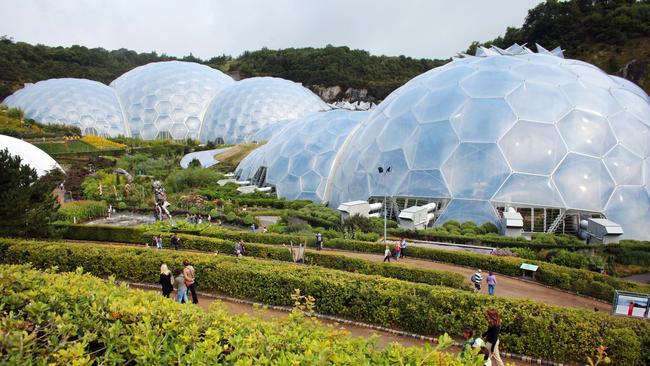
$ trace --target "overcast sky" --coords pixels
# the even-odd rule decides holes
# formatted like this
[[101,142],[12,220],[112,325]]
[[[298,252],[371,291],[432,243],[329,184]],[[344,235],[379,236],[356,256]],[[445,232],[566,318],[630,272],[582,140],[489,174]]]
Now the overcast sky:
[[503,34],[507,26],[521,26],[529,9],[542,1],[536,0],[258,0],[52,0],[0,0],[0,7],[5,15],[0,23],[0,35],[11,36],[14,40],[57,46],[80,45],[110,49],[127,48],[142,52],[154,51],[180,57],[192,53],[195,57],[206,58],[223,54],[238,55],[247,50],[255,50],[265,47],[273,49],[292,47],[321,47],[328,44],[368,50],[373,54],[404,55],[420,58],[446,58],[466,49],[472,40],[486,41]]

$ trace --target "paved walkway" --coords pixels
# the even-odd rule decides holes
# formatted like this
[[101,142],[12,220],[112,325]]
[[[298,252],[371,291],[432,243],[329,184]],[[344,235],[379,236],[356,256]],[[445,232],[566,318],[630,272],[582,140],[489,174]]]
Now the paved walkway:
[[[530,281],[526,281],[497,274],[496,296],[511,298],[523,298],[551,305],[570,307],[578,307],[593,310],[596,308],[600,311],[611,312],[611,305],[597,300],[573,294],[556,289],[550,288]],[[399,262],[391,261],[390,265],[397,265],[448,271],[458,273],[463,275],[469,284],[471,275],[477,270],[471,268],[420,259],[408,258],[399,260]],[[383,255],[365,253],[338,251],[337,249],[336,253],[351,257],[377,262],[383,262]],[[487,285],[484,281],[481,292],[487,294]],[[483,272],[484,278],[487,277],[487,272]]]
[[198,159],[200,162],[202,167],[206,168],[218,163],[220,162],[214,158],[216,155],[226,151],[233,147],[225,147],[227,148],[222,148],[189,153],[184,156],[183,157],[180,162],[181,167],[185,169],[188,167],[190,162],[194,159]]

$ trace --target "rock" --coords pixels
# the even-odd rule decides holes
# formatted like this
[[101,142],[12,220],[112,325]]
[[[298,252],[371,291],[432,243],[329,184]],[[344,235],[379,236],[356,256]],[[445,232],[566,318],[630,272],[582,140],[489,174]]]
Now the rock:
[[628,80],[638,84],[640,79],[644,76],[647,64],[647,60],[637,60],[635,59],[625,64],[617,73],[620,76]]

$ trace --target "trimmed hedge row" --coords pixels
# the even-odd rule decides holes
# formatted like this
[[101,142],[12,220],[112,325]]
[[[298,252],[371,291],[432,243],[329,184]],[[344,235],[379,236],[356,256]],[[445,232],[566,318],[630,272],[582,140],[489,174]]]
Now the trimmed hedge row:
[[[308,264],[339,270],[393,278],[406,281],[445,286],[462,290],[469,290],[470,286],[462,275],[446,271],[416,268],[399,265],[385,265],[364,260],[344,256],[333,253],[310,251],[306,256]],[[163,237],[166,249],[171,246],[171,233],[161,233],[142,230],[138,228],[120,228],[108,226],[95,226],[71,225],[63,237],[78,240],[90,240],[123,242],[143,245],[150,242],[152,236],[159,234]],[[182,249],[196,250],[211,252],[231,253],[235,246],[235,239],[228,240],[178,233],[181,239]],[[246,256],[292,262],[293,259],[288,249],[272,245],[246,242]],[[96,228],[99,230],[88,230],[88,228]],[[109,235],[113,232],[119,235]]]
[[[412,245],[407,248],[407,255],[412,257],[477,268],[511,276],[521,276],[520,267],[522,263],[531,263],[539,266],[536,276],[536,280],[543,284],[585,295],[591,296],[608,302],[612,301],[615,289],[635,292],[650,293],[650,285],[633,282],[585,270],[569,268],[546,262],[516,258],[487,255],[458,251],[450,251],[417,247]],[[217,238],[234,241],[241,239],[247,242],[270,244],[283,244],[293,240],[294,244],[307,242],[307,246],[315,246],[315,238],[281,234],[244,232],[219,228],[205,230],[200,234]],[[350,251],[383,254],[385,246],[381,244],[360,241],[341,239],[330,239],[325,241],[325,247],[329,248]],[[120,241],[112,238],[110,234],[100,238],[101,231],[83,230],[90,236],[84,237],[71,237],[70,230],[75,231],[77,227],[83,227],[83,225],[71,225],[66,237],[83,240]],[[132,228],[118,228],[112,227],[113,230],[143,234],[142,229]]]
[[604,344],[614,361],[622,365],[642,365],[650,360],[650,323],[642,320],[614,317],[606,314],[578,309],[553,307],[528,301],[499,298],[453,290],[443,287],[411,283],[373,276],[340,272],[317,267],[308,267],[244,258],[228,257],[104,245],[26,241],[0,239],[0,258],[7,263],[32,263],[41,268],[57,266],[62,270],[73,270],[80,266],[94,275],[111,276],[132,281],[157,283],[160,264],[167,263],[170,268],[179,268],[183,259],[189,259],[196,268],[198,287],[203,290],[216,291],[240,298],[247,298],[269,304],[292,305],[291,295],[296,288],[316,299],[315,310],[321,313],[345,317],[419,333],[436,335],[444,333],[460,334],[464,325],[480,331],[487,328],[487,321],[483,315],[488,308],[496,308],[502,315],[503,323],[501,337],[503,350],[560,361],[582,361],[588,356],[594,356],[594,347]]
[[3,310],[3,338],[0,364],[15,365],[88,365],[92,364],[105,365],[170,365],[174,364],[201,365],[260,365],[293,364],[319,365],[332,363],[351,365],[389,365],[395,357],[410,365],[423,364],[438,366],[462,366],[466,360],[457,360],[455,354],[429,350],[419,347],[406,348],[395,344],[383,349],[376,348],[372,341],[348,337],[340,332],[319,325],[297,312],[280,321],[264,321],[254,317],[230,314],[222,304],[214,303],[208,313],[194,306],[182,305],[151,292],[129,289],[86,274],[41,272],[22,266],[5,266],[0,266],[0,306]]

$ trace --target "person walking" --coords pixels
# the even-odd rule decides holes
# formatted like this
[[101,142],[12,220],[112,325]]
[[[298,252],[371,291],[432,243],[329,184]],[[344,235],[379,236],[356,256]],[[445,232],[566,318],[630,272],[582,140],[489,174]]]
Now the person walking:
[[474,292],[479,292],[481,289],[482,277],[482,273],[481,269],[478,269],[477,272],[474,273],[471,278],[471,281],[474,285]]
[[486,342],[486,346],[488,350],[490,355],[490,359],[494,358],[498,366],[505,366],[500,356],[499,351],[499,335],[500,331],[501,321],[499,314],[496,309],[488,309],[486,313],[487,318],[489,326],[486,332],[482,336]]
[[156,238],[156,248],[158,249],[162,249],[163,247],[163,241],[161,235],[158,235]]
[[184,277],[181,270],[177,269],[174,273],[175,277],[174,284],[175,289],[176,287],[177,295],[177,303],[188,303],[187,288]]
[[183,276],[185,280],[185,283],[188,289],[192,296],[192,301],[194,304],[198,304],[198,297],[196,291],[196,283],[195,270],[188,260],[183,260],[183,264],[185,267],[183,271]]
[[172,274],[170,270],[168,269],[167,265],[163,263],[161,266],[160,271],[159,283],[161,284],[162,288],[162,295],[167,299],[173,290],[173,285]]
[[405,252],[407,245],[407,243],[405,239],[403,237],[400,242],[400,256],[401,258],[405,258]]
[[390,264],[391,252],[388,246],[386,246],[384,255],[385,254],[383,262],[384,262],[388,261]]
[[494,272],[489,271],[489,274],[487,278],[488,291],[489,295],[494,295],[495,293],[495,288],[497,283],[496,276],[492,273]]
[[316,250],[322,250],[323,246],[323,242],[322,235],[319,231],[316,235]]
[[399,261],[401,248],[400,245],[399,241],[398,243],[395,244],[394,251],[395,260],[398,261]]
[[175,250],[179,250],[180,246],[180,238],[179,238],[177,233],[175,233],[171,240],[172,245],[174,249]]

